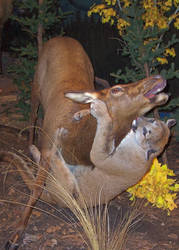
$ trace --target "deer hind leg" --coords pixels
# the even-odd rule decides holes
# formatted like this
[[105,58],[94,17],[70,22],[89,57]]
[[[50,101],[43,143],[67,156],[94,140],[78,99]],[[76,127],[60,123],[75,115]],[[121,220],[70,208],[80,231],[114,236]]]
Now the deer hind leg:
[[[48,176],[50,167],[53,162],[52,160],[55,155],[53,154],[56,153],[56,144],[58,133],[58,129],[55,135],[55,142],[51,150],[47,151],[47,150],[42,151],[41,160],[40,158],[39,168],[35,182],[33,187],[32,194],[28,202],[21,219],[19,223],[17,224],[16,231],[12,236],[10,240],[6,243],[5,249],[7,250],[14,249],[18,249],[19,244],[18,243],[21,238],[24,231],[27,225],[32,212],[32,210],[37,201],[41,196],[43,193],[43,188]],[[65,178],[67,171],[66,173],[66,166],[65,162],[61,161],[61,159],[58,159],[58,161],[60,169],[65,170],[64,172],[63,170],[62,173],[62,179]],[[57,163],[57,160],[55,158],[54,163]],[[35,158],[39,160],[39,157]]]
[[14,249],[18,249],[19,244],[19,240],[20,240],[25,229],[27,225],[32,212],[32,210],[35,205],[37,201],[40,197],[42,193],[44,184],[47,177],[47,173],[49,172],[50,160],[50,153],[46,152],[45,151],[42,155],[42,158],[39,165],[40,165],[39,168],[35,182],[33,188],[32,193],[26,207],[25,208],[22,216],[21,219],[18,224],[17,224],[15,233],[13,234],[11,238],[6,244],[5,249],[7,250]]
[[33,144],[34,136],[34,128],[37,118],[38,110],[40,103],[39,98],[37,85],[35,81],[34,81],[32,85],[31,100],[31,109],[30,120],[30,124],[31,128],[30,126],[29,141],[29,145],[32,145]]
[[16,154],[12,152],[0,151],[0,161],[9,162],[10,162],[17,168],[23,179],[25,183],[31,191],[33,189],[33,193],[25,209],[23,216],[21,220],[18,224],[16,228],[17,228],[15,233],[12,237],[12,240],[8,241],[5,246],[5,249],[18,249],[18,246],[17,241],[20,237],[24,230],[26,226],[32,210],[32,206],[34,206],[36,201],[40,195],[41,192],[40,188],[44,178],[41,173],[42,172],[44,172],[40,169],[36,180],[33,172],[29,168],[26,163],[21,157]]
[[3,26],[0,26],[0,74],[4,73],[3,72],[2,65],[2,34]]
[[38,169],[32,191],[32,193],[28,202],[24,210],[20,220],[18,224],[16,225],[16,229],[14,233],[10,239],[7,243],[5,247],[6,250],[14,249],[18,249],[18,247],[24,231],[27,225],[32,212],[32,210],[35,205],[37,201],[41,196],[43,192],[43,188],[50,168],[50,159],[51,155],[50,152],[50,148],[45,148],[41,153],[41,157],[40,161],[38,165]]

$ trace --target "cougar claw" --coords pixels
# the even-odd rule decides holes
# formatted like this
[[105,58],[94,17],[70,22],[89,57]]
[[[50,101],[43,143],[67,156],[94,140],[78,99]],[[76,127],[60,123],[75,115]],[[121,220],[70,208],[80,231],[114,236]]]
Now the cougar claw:
[[5,250],[17,250],[19,247],[20,246],[16,243],[12,243],[11,241],[8,241],[5,246]]
[[78,121],[79,121],[85,116],[90,114],[90,109],[85,109],[81,110],[77,112],[73,115],[73,120]]
[[74,120],[77,121],[81,120],[83,116],[82,115],[81,111],[77,112],[76,112],[73,117]]

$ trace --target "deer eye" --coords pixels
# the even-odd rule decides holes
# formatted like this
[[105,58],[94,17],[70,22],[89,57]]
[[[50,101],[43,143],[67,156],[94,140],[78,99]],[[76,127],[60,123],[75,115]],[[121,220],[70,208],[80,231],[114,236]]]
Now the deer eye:
[[119,94],[118,93],[123,91],[123,89],[119,87],[116,87],[111,89],[111,93],[115,95],[115,94]]

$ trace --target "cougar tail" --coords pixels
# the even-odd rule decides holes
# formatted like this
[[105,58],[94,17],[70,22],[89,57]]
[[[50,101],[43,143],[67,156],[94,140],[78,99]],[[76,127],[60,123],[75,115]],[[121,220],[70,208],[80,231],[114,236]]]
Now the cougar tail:
[[10,164],[11,165],[16,167],[16,168],[20,174],[24,182],[31,191],[35,182],[35,177],[33,173],[29,167],[28,166],[24,159],[17,154],[9,151],[0,151],[0,162],[5,162]]
[[[11,164],[11,165],[16,167],[17,170],[20,174],[24,182],[27,186],[30,191],[32,191],[36,182],[35,172],[34,174],[32,169],[28,166],[26,162],[22,157],[15,153],[8,151],[0,151],[0,162],[5,162]],[[48,191],[44,189],[42,192],[40,199],[46,202],[53,203],[54,203]],[[36,166],[38,167],[37,163]]]

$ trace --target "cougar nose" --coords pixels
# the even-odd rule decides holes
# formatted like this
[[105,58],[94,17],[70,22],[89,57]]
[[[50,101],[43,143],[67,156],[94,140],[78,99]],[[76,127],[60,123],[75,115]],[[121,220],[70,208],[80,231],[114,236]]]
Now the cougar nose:
[[137,128],[137,120],[133,120],[132,125],[132,129],[134,133],[136,132]]
[[146,136],[147,132],[147,130],[144,126],[143,131],[143,135]]

